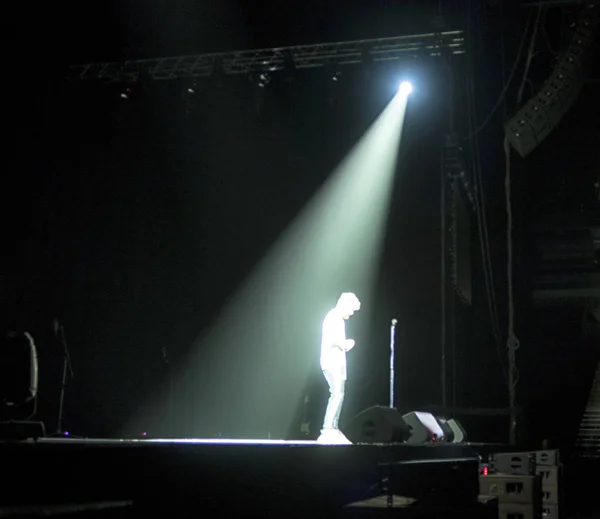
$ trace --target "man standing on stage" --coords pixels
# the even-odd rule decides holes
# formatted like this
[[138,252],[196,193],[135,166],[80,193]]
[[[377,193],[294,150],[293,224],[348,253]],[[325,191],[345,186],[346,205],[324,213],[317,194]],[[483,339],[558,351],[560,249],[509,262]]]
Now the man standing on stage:
[[346,338],[345,329],[345,321],[360,309],[360,302],[354,293],[346,292],[341,294],[336,306],[327,313],[322,325],[322,332],[320,366],[329,386],[330,395],[321,433],[318,442],[334,444],[347,444],[352,443],[338,430],[338,423],[344,399],[346,376],[346,352],[353,348],[355,344],[354,340]]

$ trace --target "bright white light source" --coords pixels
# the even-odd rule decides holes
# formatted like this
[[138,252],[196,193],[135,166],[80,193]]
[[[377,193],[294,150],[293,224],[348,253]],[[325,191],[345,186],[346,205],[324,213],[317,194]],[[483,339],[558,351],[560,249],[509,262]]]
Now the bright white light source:
[[400,84],[399,89],[399,93],[406,96],[410,94],[412,92],[413,88],[410,82],[404,81]]

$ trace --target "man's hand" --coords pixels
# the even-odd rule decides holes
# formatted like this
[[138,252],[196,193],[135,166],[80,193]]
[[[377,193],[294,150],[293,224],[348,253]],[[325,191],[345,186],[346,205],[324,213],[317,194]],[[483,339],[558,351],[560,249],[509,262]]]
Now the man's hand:
[[352,349],[355,345],[355,341],[352,339],[346,339],[343,346],[344,351],[346,351],[346,352]]

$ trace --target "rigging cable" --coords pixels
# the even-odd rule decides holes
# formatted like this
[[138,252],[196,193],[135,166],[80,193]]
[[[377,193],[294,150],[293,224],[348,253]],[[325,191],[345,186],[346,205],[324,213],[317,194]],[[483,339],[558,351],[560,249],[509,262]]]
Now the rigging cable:
[[[512,237],[513,225],[511,186],[510,142],[505,134],[503,145],[505,156],[505,187],[507,222],[506,230],[507,254],[508,308],[507,344],[508,353],[510,428],[509,427],[510,444],[514,445],[516,441],[516,392],[519,379],[519,373],[516,362],[516,352],[519,348],[520,344],[514,329],[514,297],[513,274],[513,241]],[[534,55],[537,33],[543,10],[541,4],[538,8],[522,78],[517,95],[517,108],[521,103],[529,69]]]

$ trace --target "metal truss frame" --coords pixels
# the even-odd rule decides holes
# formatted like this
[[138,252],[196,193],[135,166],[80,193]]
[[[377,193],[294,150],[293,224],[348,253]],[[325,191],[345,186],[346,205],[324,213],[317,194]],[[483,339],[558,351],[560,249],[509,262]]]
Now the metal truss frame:
[[[534,7],[564,7],[570,5],[582,5],[584,2],[584,0],[536,0],[522,3],[521,7],[525,8]],[[597,0],[586,0],[585,3],[590,4],[600,5],[600,2]]]
[[248,74],[281,71],[285,69],[307,69],[330,65],[337,66],[359,64],[365,62],[377,62],[390,61],[412,56],[440,56],[448,54],[461,54],[465,52],[464,32],[460,30],[383,38],[331,43],[194,55],[118,62],[90,63],[70,66],[67,79],[75,81],[96,79],[109,83],[124,82],[135,82],[141,79],[168,80],[184,78],[208,77],[214,74]]

